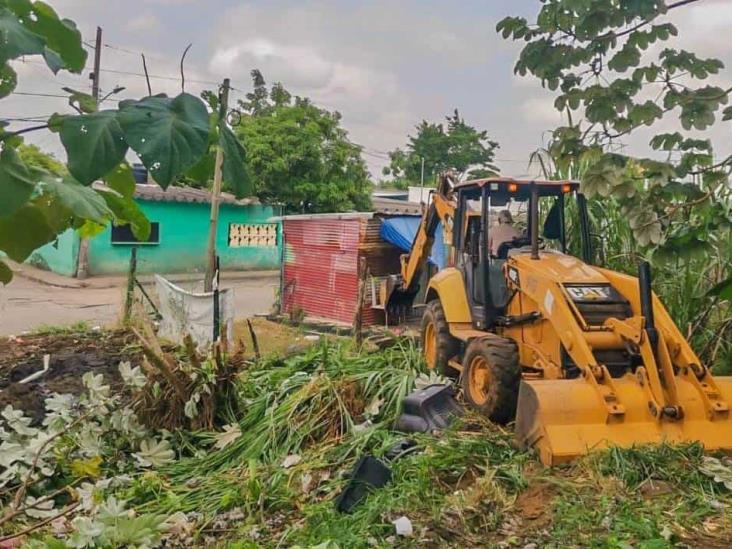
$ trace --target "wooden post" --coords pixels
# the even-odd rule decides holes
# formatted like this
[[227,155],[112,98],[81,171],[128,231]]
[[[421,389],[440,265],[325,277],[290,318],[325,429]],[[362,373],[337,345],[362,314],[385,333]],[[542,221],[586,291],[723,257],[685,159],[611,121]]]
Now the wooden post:
[[368,269],[365,257],[359,258],[358,280],[357,307],[353,328],[353,334],[359,347],[361,346],[363,338],[363,311],[365,303],[366,288],[366,284],[368,276]]
[[[204,290],[211,293],[213,285],[213,278],[216,268],[216,242],[219,208],[219,198],[221,190],[223,157],[223,151],[220,145],[218,145],[216,151],[214,174],[214,181],[211,196],[211,206],[207,253],[208,257],[204,283]],[[230,86],[230,81],[227,77],[223,82],[221,89],[219,101],[219,116],[220,124],[225,124],[225,119],[228,108],[228,98]]]
[[[96,32],[94,63],[93,73],[90,76],[92,80],[92,96],[97,101],[99,100],[100,90],[100,70],[102,42],[102,31],[101,27],[97,27]],[[86,279],[88,276],[88,251],[89,243],[88,238],[81,238],[78,252],[77,261],[76,277],[79,279]]]
[[129,325],[131,319],[131,315],[134,298],[134,291],[136,278],[137,258],[137,247],[133,247],[131,251],[128,275],[126,295],[123,322],[125,326]]

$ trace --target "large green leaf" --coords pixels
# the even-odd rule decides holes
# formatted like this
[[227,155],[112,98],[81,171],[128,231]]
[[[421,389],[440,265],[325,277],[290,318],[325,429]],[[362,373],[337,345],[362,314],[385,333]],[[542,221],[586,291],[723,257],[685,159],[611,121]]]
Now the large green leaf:
[[185,172],[184,177],[204,186],[208,186],[212,179],[214,171],[215,161],[215,151],[211,149],[194,165]]
[[7,264],[0,260],[0,283],[4,284],[8,284],[12,280],[13,274],[11,269],[7,265]]
[[0,154],[0,217],[11,215],[29,200],[36,186],[36,182],[32,174],[21,160],[16,152],[13,148],[7,147]]
[[100,195],[105,199],[107,205],[114,213],[115,218],[114,223],[117,225],[129,224],[133,234],[139,241],[147,241],[150,234],[151,226],[149,221],[142,211],[137,203],[130,197],[125,197],[109,191],[100,191]]
[[198,162],[207,149],[209,133],[209,121],[207,111],[203,101],[189,94],[183,93],[172,99],[165,96],[148,97],[138,101],[123,101],[120,105],[119,120],[129,146],[135,150],[155,181],[165,188],[187,169]]
[[131,198],[134,194],[136,187],[136,183],[132,169],[127,162],[123,162],[116,167],[107,174],[104,179],[109,187],[121,195],[126,198]]
[[37,248],[56,239],[57,231],[52,227],[41,208],[32,203],[26,205],[15,211],[12,215],[0,218],[0,250],[5,252],[12,259],[21,263]]
[[98,192],[68,177],[64,179],[58,178],[48,178],[41,183],[44,194],[49,194],[55,197],[58,206],[63,207],[76,218],[93,221],[100,224],[105,224],[115,216]]
[[89,184],[95,180],[104,176],[121,163],[124,159],[127,149],[122,130],[117,120],[115,111],[101,111],[95,113],[77,116],[69,116],[64,118],[61,126],[60,137],[68,156],[68,166],[72,175],[82,184]]
[[245,150],[231,130],[222,122],[220,125],[220,140],[219,145],[222,147],[224,155],[223,166],[223,179],[234,191],[237,197],[249,196],[252,190],[251,183],[245,164]]
[[17,75],[13,68],[8,64],[6,63],[0,67],[0,99],[8,96],[15,88],[17,84]]
[[7,61],[25,55],[42,54],[45,47],[45,42],[43,38],[31,31],[22,24],[16,15],[5,7],[0,7],[0,46],[0,64],[4,64]]
[[[52,53],[44,52],[44,56],[50,68],[56,73],[60,67],[77,73],[81,72],[85,65],[87,57],[87,51],[83,48],[81,35],[73,21],[66,19],[60,20],[52,7],[42,1],[35,1],[33,5],[33,15],[30,19],[28,26],[31,30],[45,38],[47,47]],[[53,53],[62,60],[63,67],[55,66]]]

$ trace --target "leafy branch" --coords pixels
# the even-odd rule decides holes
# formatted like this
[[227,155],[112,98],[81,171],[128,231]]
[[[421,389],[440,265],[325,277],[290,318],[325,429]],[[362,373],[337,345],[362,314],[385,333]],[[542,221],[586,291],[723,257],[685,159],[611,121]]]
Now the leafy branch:
[[[225,120],[209,110],[202,100],[184,92],[173,98],[164,94],[120,101],[116,109],[99,109],[106,99],[124,89],[115,88],[98,102],[92,95],[69,88],[62,88],[68,95],[68,104],[77,114],[54,114],[43,124],[8,132],[0,122],[0,252],[21,263],[39,246],[51,242],[68,229],[81,230],[87,236],[110,223],[129,224],[138,240],[146,240],[151,226],[134,200],[135,180],[125,158],[130,150],[136,153],[155,181],[164,188],[194,173],[194,178],[203,177],[200,166],[215,148],[222,148],[225,160],[224,179],[239,197],[249,194],[251,189],[244,166],[246,151],[233,135]],[[60,18],[52,8],[43,2],[27,0],[0,0],[0,100],[15,90],[18,78],[10,62],[22,57],[41,56],[54,75],[63,69],[77,74],[83,71],[87,58],[80,33],[72,21]],[[45,129],[57,133],[68,157],[68,174],[61,178],[45,171],[27,166],[15,151],[22,143],[22,135]],[[7,283],[12,277],[12,271],[0,260],[0,282]],[[182,66],[189,46],[181,58],[182,88],[186,85]],[[94,181],[103,181],[107,187],[90,187]]]

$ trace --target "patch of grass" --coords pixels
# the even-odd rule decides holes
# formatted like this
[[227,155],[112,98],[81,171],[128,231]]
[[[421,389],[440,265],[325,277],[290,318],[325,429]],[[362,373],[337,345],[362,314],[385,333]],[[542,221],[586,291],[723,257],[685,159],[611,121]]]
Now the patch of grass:
[[94,330],[86,321],[80,321],[69,325],[49,325],[43,324],[35,328],[31,333],[33,335],[63,335],[70,334],[87,333]]
[[[253,365],[238,381],[238,396],[246,412],[238,424],[243,435],[220,451],[210,449],[214,436],[205,433],[189,436],[187,451],[208,450],[138,479],[121,497],[131,500],[138,511],[171,514],[178,511],[203,513],[198,541],[203,543],[208,535],[225,537],[236,547],[359,547],[414,546],[457,547],[535,544],[559,547],[665,547],[681,541],[692,546],[716,543],[732,532],[731,494],[699,471],[704,451],[697,444],[613,448],[584,457],[573,464],[552,469],[543,468],[532,453],[515,449],[513,434],[469,413],[443,433],[411,435],[420,450],[390,463],[392,482],[371,494],[349,514],[339,514],[334,506],[357,459],[367,453],[380,457],[405,435],[390,430],[404,396],[412,390],[416,376],[425,369],[419,354],[409,342],[401,341],[396,347],[372,354],[358,353],[348,345],[323,341],[309,350],[286,359],[272,358]],[[415,532],[413,538],[396,538],[393,519],[408,516]],[[216,518],[234,510],[244,515],[218,535]],[[295,453],[301,462],[285,469],[282,459]]]
[[714,495],[720,490],[710,478],[699,471],[704,453],[703,446],[697,442],[677,445],[664,444],[658,445],[644,445],[627,448],[611,448],[604,452],[591,455],[587,461],[601,475],[612,475],[622,480],[631,491],[637,488],[643,483],[652,480],[663,480],[686,488]]

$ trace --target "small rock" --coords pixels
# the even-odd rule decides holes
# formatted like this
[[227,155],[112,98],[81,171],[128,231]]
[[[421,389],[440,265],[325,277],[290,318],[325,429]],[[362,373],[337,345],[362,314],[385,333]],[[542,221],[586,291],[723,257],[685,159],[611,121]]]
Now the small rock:
[[282,466],[284,468],[289,468],[294,466],[300,463],[301,459],[302,459],[300,455],[296,454],[290,454],[283,459]]
[[396,531],[397,536],[411,537],[413,534],[413,529],[411,521],[405,515],[391,522],[395,525]]
[[306,473],[301,476],[301,492],[305,494],[309,493],[311,491],[313,484],[313,477],[310,473]]
[[728,506],[727,505],[717,500],[710,500],[709,503],[712,508],[718,510],[724,509]]
[[533,543],[529,543],[523,546],[523,549],[538,549],[538,545],[539,544],[531,542]]

